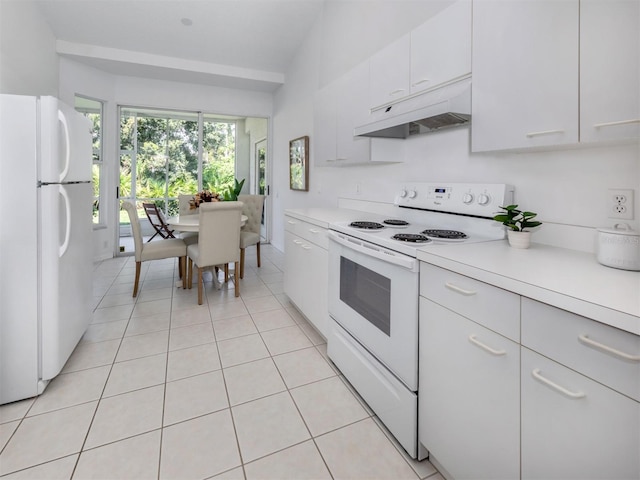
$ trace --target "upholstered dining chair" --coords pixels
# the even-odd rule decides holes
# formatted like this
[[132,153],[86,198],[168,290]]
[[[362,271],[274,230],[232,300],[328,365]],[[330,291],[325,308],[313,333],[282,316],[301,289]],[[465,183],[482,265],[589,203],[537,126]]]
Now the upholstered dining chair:
[[[187,247],[185,243],[182,239],[170,238],[148,243],[143,242],[141,228],[139,219],[135,205],[130,202],[124,201],[122,207],[128,214],[134,239],[136,268],[133,293],[133,297],[137,296],[141,266],[142,261],[154,260],[177,257],[181,266],[180,271],[182,272],[186,271],[186,251]],[[186,275],[182,275],[183,288],[186,288]]]
[[245,249],[250,246],[256,245],[257,267],[261,267],[260,250],[260,233],[265,195],[244,195],[238,195],[238,200],[244,204],[242,213],[247,216],[247,221],[241,230],[240,243],[240,278],[244,278]]
[[201,204],[199,208],[199,233],[198,242],[187,247],[188,267],[187,273],[188,287],[192,288],[193,270],[193,263],[197,268],[198,296],[198,304],[202,305],[203,281],[203,268],[234,263],[234,273],[233,277],[236,298],[241,294],[238,279],[240,252],[240,231],[243,202],[235,201],[226,201],[224,202],[213,202]]
[[[178,197],[179,216],[190,215],[198,215],[200,209],[191,209],[190,205],[193,195],[185,194],[179,194]],[[194,232],[180,232],[179,237],[183,239],[186,244],[190,245],[198,242],[198,233]]]

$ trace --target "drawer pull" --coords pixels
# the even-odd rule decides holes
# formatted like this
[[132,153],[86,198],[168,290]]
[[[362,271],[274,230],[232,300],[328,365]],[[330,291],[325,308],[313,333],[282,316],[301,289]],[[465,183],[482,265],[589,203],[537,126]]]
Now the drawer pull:
[[313,228],[309,229],[309,232],[315,234],[320,233],[320,231],[316,229],[311,229]]
[[640,123],[640,119],[632,119],[628,120],[618,121],[602,123],[598,124],[594,124],[594,128],[599,128],[612,126],[625,125],[637,123]]
[[566,132],[563,130],[547,130],[549,131],[544,131],[532,132],[526,133],[526,137],[532,138],[531,137],[548,135],[555,134],[560,134]]
[[586,396],[584,392],[572,392],[544,377],[540,373],[540,369],[534,369],[532,372],[533,377],[543,383],[556,390],[566,396],[573,399],[577,399],[582,398]]
[[287,220],[288,224],[293,225],[297,224],[298,223],[292,220]]
[[302,248],[306,250],[310,250],[311,248],[311,246],[305,244],[301,246],[303,247]]
[[394,96],[403,92],[404,92],[404,89],[397,89],[395,90],[390,92],[389,95],[390,96]]
[[475,291],[467,290],[457,286],[456,285],[449,282],[445,282],[445,286],[449,289],[466,296],[471,296],[476,294],[477,292]]
[[581,342],[591,347],[604,351],[624,360],[627,360],[636,362],[640,362],[640,355],[633,355],[626,353],[590,339],[586,334],[581,334],[577,337]]
[[293,242],[294,243],[297,245],[301,245],[302,243],[302,241],[297,239],[294,239]]
[[497,356],[505,355],[507,352],[504,350],[498,350],[494,349],[479,341],[477,339],[475,334],[471,334],[468,338],[470,342],[490,353]]

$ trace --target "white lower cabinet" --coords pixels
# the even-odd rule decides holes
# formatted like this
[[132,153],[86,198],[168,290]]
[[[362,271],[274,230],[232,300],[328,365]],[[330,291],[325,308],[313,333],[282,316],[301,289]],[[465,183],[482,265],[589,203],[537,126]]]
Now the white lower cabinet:
[[640,405],[635,401],[545,357],[523,347],[522,352],[522,479],[640,479]]
[[326,229],[317,226],[291,217],[286,217],[285,246],[285,261],[284,292],[300,311],[325,338],[327,337],[328,321],[328,259]]
[[420,298],[419,441],[429,450],[431,456],[455,479],[515,479],[519,477],[520,463],[520,430],[519,425],[520,403],[520,345],[425,298]]
[[422,263],[420,289],[419,440],[448,479],[565,479],[640,480],[640,337],[604,324],[426,263]]

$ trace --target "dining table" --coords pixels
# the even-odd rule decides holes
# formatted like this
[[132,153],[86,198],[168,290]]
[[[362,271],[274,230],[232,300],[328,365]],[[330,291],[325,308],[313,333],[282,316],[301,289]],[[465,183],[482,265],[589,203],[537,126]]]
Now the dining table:
[[[199,232],[199,214],[193,214],[183,215],[185,214],[168,217],[166,220],[166,222],[172,230],[183,232]],[[241,226],[244,226],[248,219],[247,215],[241,215]]]

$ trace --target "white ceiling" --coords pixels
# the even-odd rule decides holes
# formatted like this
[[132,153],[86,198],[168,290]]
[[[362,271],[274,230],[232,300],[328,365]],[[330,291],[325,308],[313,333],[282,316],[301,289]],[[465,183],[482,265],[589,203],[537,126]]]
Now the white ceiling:
[[60,0],[36,0],[37,4],[58,40],[57,49],[60,54],[114,74],[157,78],[237,88],[272,91],[284,82],[284,75],[297,50],[322,10],[324,0]]

